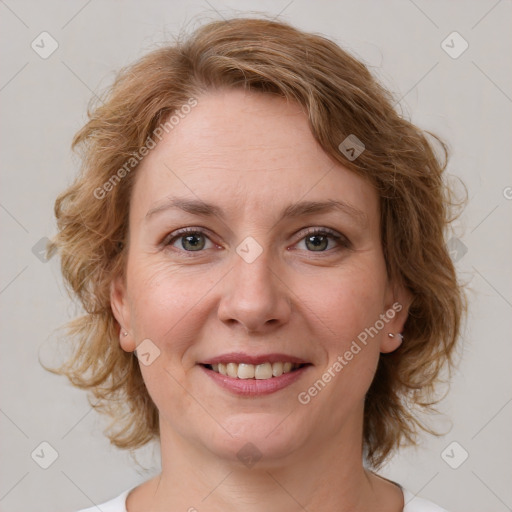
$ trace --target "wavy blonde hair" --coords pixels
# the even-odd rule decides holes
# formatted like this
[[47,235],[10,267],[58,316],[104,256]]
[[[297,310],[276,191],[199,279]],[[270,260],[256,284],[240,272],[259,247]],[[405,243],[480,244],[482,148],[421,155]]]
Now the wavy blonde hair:
[[[68,377],[73,385],[90,391],[97,401],[92,406],[113,419],[105,433],[116,447],[133,450],[159,437],[158,411],[146,389],[136,357],[122,350],[118,340],[120,328],[111,311],[110,286],[113,276],[124,273],[130,194],[137,166],[98,200],[97,193],[147,142],[154,130],[190,99],[216,88],[242,88],[280,96],[300,103],[308,115],[311,132],[327,154],[374,185],[380,196],[381,238],[389,278],[409,289],[414,297],[404,329],[404,342],[394,353],[382,354],[365,402],[363,444],[366,461],[377,469],[400,444],[415,444],[420,429],[431,431],[411,408],[430,409],[437,401],[433,390],[444,369],[453,367],[461,319],[466,307],[464,294],[443,239],[451,219],[452,195],[443,177],[448,155],[446,144],[434,135],[419,129],[396,112],[393,96],[374,79],[365,65],[323,36],[302,32],[283,22],[246,18],[208,23],[172,44],[150,52],[132,65],[121,70],[99,106],[88,110],[89,121],[74,137],[72,148],[81,150],[83,166],[74,183],[57,198],[54,208],[59,232],[51,242],[50,253],[60,251],[63,276],[73,296],[79,299],[86,313],[68,324],[70,338],[74,342],[72,356],[60,368],[48,370]],[[338,145],[352,133],[365,144],[365,151],[352,162],[340,152]],[[442,149],[443,159],[436,155],[432,141]]]

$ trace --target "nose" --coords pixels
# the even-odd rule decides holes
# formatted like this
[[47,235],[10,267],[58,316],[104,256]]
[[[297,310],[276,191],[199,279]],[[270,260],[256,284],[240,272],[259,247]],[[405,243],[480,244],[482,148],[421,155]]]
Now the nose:
[[249,263],[236,253],[234,255],[234,266],[223,281],[223,288],[218,310],[218,318],[230,327],[241,326],[249,333],[267,333],[288,322],[291,312],[290,296],[291,292],[283,280],[276,265],[272,269],[272,263],[265,250],[256,260]]

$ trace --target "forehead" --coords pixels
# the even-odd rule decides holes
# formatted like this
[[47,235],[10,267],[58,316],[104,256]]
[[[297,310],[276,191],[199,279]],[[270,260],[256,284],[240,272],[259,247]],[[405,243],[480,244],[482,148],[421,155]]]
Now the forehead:
[[364,179],[340,165],[326,154],[311,133],[307,116],[299,104],[273,95],[237,90],[224,90],[208,93],[197,98],[197,104],[146,156],[139,167],[131,206],[139,217],[169,196],[180,196],[217,204],[223,209],[238,215],[242,209],[254,214],[261,213],[262,204],[269,213],[273,206],[282,211],[282,206],[302,199],[312,201],[329,199],[340,200],[364,210],[370,216],[376,214],[377,198],[375,191]]

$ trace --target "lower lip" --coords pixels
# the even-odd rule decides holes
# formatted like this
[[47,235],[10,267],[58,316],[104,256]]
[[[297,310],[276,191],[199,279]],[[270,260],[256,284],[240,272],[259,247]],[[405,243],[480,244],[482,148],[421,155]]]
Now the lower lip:
[[200,366],[203,371],[217,384],[227,390],[235,394],[245,396],[254,396],[271,394],[278,391],[292,384],[300,378],[309,367],[308,365],[291,372],[285,373],[278,377],[273,377],[269,379],[241,379],[229,377],[204,367]]

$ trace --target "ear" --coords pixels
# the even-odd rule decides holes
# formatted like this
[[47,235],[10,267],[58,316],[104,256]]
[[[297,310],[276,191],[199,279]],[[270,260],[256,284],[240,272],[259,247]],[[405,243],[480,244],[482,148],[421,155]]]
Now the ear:
[[399,335],[403,332],[404,326],[408,316],[408,312],[413,299],[412,293],[404,286],[398,286],[390,283],[387,290],[385,304],[386,302],[385,316],[388,320],[386,324],[381,337],[380,348],[380,353],[390,353],[397,349],[402,344],[402,337]]
[[110,288],[110,297],[111,307],[113,314],[120,326],[119,337],[121,348],[127,352],[133,352],[136,348],[135,342],[132,332],[132,327],[130,321],[130,310],[127,298],[126,287],[123,276],[118,275],[112,280]]

